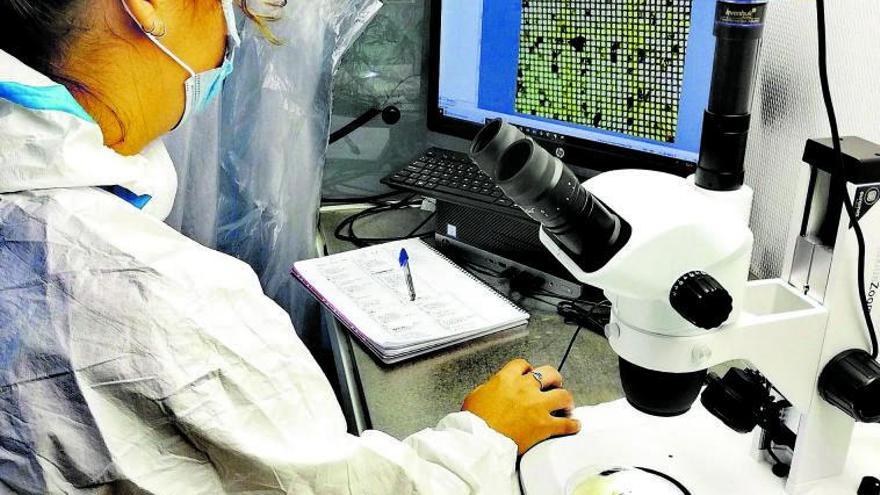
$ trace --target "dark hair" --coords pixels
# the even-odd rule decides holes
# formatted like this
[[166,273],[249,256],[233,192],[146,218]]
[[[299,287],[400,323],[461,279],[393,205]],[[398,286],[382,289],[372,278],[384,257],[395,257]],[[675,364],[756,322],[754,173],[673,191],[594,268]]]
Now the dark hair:
[[0,48],[32,68],[59,82],[72,83],[65,78],[60,69],[63,62],[63,56],[67,48],[81,28],[80,21],[80,11],[84,0],[0,0]]
[[[0,49],[12,55],[25,64],[56,81],[69,85],[78,83],[65,77],[61,70],[64,54],[75,38],[77,32],[85,29],[81,19],[81,9],[87,2],[83,0],[0,0]],[[267,15],[256,12],[249,4],[249,0],[235,0],[247,18],[255,22],[266,38],[273,44],[281,43],[269,29],[268,23],[279,18],[275,15]],[[261,2],[276,9],[285,6],[288,0],[269,0]]]
[[[126,125],[115,109],[103,96],[91,90],[88,85],[65,73],[65,56],[69,48],[76,40],[78,34],[87,30],[89,20],[83,15],[89,0],[0,0],[0,48],[31,68],[46,76],[55,82],[63,85],[74,94],[88,95],[96,102],[106,108],[119,125],[121,139],[125,139]],[[281,44],[268,27],[269,22],[277,20],[277,16],[258,13],[250,7],[247,0],[235,0],[245,15],[255,23],[270,42],[276,44]],[[262,0],[267,5],[275,9],[285,6],[288,0]]]

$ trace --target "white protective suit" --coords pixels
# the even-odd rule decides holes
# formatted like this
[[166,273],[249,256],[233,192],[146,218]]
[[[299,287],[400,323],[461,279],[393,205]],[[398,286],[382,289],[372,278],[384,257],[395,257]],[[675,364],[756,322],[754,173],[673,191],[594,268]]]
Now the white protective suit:
[[273,493],[312,494],[506,494],[519,492],[515,475],[516,445],[470,413],[453,413],[434,428],[416,434],[401,442],[374,430],[357,437],[347,435],[345,422],[328,382],[294,332],[289,316],[264,295],[255,275],[246,264],[195,243],[162,223],[171,208],[176,182],[170,158],[158,142],[139,156],[124,157],[103,146],[101,131],[65,89],[0,51],[0,409],[0,493],[139,493],[164,494]]

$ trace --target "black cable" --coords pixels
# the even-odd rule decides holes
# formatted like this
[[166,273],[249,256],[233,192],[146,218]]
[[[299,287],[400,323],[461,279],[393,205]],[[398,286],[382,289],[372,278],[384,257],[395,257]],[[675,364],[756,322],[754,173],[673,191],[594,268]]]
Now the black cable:
[[558,304],[558,312],[568,324],[587,326],[593,325],[600,328],[599,329],[604,336],[603,326],[593,316],[599,316],[597,309],[610,310],[610,303],[606,300],[602,301],[564,300]]
[[[355,223],[359,220],[382,213],[402,209],[411,206],[415,206],[403,201],[392,205],[382,205],[372,207],[345,218],[336,228],[335,235],[337,239],[349,242],[359,247],[388,242],[396,241],[418,237],[418,238],[430,236],[434,234],[433,230],[419,234],[412,232],[404,236],[382,237],[360,237],[354,230]],[[348,233],[343,232],[347,229]]]
[[[334,232],[335,238],[352,243],[359,247],[363,247],[364,243],[360,241],[358,237],[354,234],[353,227],[354,223],[358,220],[369,216],[394,209],[394,205],[380,205],[363,210],[347,217],[338,224]],[[349,233],[343,233],[347,228]]]
[[368,208],[343,219],[339,224],[334,231],[334,236],[340,240],[351,243],[358,247],[365,247],[373,244],[389,242],[416,237],[426,237],[433,235],[433,231],[419,234],[413,233],[411,235],[392,237],[361,237],[356,234],[354,227],[358,220],[386,212],[402,209],[407,207],[414,206],[410,201],[416,195],[411,193],[408,197],[394,203],[382,204]]
[[405,237],[404,236],[394,237],[366,237],[366,238],[355,235],[347,235],[341,234],[336,236],[338,239],[352,244],[358,247],[365,247],[373,245],[397,241],[414,238],[426,238],[432,236],[434,232],[427,232],[422,234]]
[[[566,323],[571,324],[577,324],[577,327],[571,338],[564,354],[557,369],[561,372],[567,360],[575,342],[581,330],[586,326],[592,331],[604,337],[604,330],[601,324],[592,318],[598,308],[607,307],[608,301],[588,303],[582,301],[570,300],[560,302],[557,308],[558,313],[563,317]],[[578,302],[590,304],[590,309],[582,315],[572,316],[566,316],[565,305],[570,305],[572,311],[583,311],[583,308],[578,307]]]
[[861,306],[863,314],[870,338],[873,358],[878,359],[878,343],[877,334],[871,316],[867,300],[865,282],[865,266],[866,250],[864,236],[846,187],[846,181],[842,148],[841,148],[838,124],[832,100],[827,67],[827,51],[825,5],[824,0],[816,0],[817,16],[818,54],[819,72],[823,98],[825,105],[831,130],[833,146],[838,163],[833,173],[833,182],[843,189],[842,194],[845,209],[852,225],[856,237],[858,248],[858,273],[857,280]]
[[[606,309],[610,309],[610,302],[606,300],[598,301],[591,301],[587,300],[566,298],[550,292],[538,289],[539,290],[519,291],[524,297],[542,302],[551,306],[555,306],[559,315],[567,325],[581,326],[586,328],[597,335],[604,336],[604,325],[593,317],[598,315],[597,310],[601,308]],[[559,302],[553,302],[538,296],[552,297],[559,300]]]
[[[581,331],[585,328],[598,335],[604,337],[604,325],[592,317],[601,309],[610,309],[610,302],[606,300],[598,301],[591,301],[565,298],[553,293],[540,289],[525,290],[521,288],[518,292],[524,297],[542,302],[548,305],[556,307],[557,312],[566,324],[577,326],[561,359],[558,370],[562,370]],[[500,272],[469,262],[460,262],[461,266],[472,273],[492,277],[498,279],[516,279],[522,272],[510,269]],[[559,300],[558,304],[539,296],[551,297]]]
[[582,326],[578,326],[575,331],[563,355],[559,365],[557,369],[561,373],[566,362],[572,348],[580,332],[583,327]]
[[321,200],[323,204],[336,204],[359,203],[373,203],[405,193],[405,191],[391,191],[391,192],[375,195],[355,197],[339,197],[335,198],[331,197],[323,197]]

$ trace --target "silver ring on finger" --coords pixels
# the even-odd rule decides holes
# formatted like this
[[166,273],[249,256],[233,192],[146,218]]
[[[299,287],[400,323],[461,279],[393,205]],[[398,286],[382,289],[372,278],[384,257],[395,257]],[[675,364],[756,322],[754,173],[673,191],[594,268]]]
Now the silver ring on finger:
[[533,371],[531,374],[539,384],[542,391],[544,387],[543,382],[543,378],[544,378],[542,373],[537,371]]

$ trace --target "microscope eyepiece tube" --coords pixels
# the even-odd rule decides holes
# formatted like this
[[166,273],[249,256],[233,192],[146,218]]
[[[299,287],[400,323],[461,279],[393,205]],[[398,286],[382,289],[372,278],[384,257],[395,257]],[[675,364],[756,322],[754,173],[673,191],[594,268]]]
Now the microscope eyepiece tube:
[[509,198],[515,202],[568,252],[584,271],[593,272],[605,265],[619,250],[629,238],[630,227],[627,223],[587,191],[573,172],[558,159],[539,146],[530,137],[516,141],[507,147],[500,157],[496,169],[496,182]]

